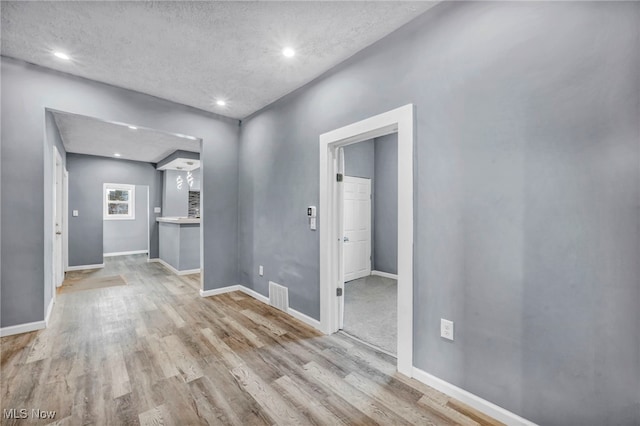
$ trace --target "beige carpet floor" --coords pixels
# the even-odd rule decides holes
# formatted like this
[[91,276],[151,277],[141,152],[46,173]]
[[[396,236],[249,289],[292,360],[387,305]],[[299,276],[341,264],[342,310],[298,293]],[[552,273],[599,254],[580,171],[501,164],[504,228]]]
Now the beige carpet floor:
[[397,280],[376,276],[369,276],[345,283],[345,301],[344,324],[343,331],[363,341],[392,354],[397,354]]

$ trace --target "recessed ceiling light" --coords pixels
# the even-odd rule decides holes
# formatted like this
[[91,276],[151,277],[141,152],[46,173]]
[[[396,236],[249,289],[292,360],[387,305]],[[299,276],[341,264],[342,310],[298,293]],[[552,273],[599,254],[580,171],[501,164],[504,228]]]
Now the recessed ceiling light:
[[114,153],[114,156],[117,157],[121,157],[121,154],[119,153]]
[[290,47],[287,47],[283,49],[282,52],[284,56],[290,58],[294,56],[295,54],[295,53],[294,49]]
[[70,56],[62,52],[58,51],[54,52],[54,55],[59,58],[65,60],[69,60],[71,59]]
[[227,103],[223,100],[220,100],[216,101],[216,104],[219,106],[225,106],[226,104]]
[[137,130],[137,127],[135,126],[130,126],[132,125],[128,126],[128,128],[133,130]]

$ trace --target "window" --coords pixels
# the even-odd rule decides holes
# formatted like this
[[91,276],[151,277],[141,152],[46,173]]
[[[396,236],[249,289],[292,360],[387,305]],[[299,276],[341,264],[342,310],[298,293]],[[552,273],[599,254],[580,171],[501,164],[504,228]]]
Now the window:
[[115,184],[104,183],[104,220],[131,220],[135,219],[135,185]]

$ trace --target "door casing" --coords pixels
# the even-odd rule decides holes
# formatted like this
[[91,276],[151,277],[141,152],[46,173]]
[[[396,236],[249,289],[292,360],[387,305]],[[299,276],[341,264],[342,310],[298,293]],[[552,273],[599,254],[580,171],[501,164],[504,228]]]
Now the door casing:
[[320,233],[320,319],[322,330],[329,334],[338,331],[340,323],[340,311],[337,290],[343,286],[342,213],[342,186],[337,181],[336,174],[340,169],[339,148],[355,143],[397,132],[398,137],[398,305],[397,369],[401,373],[411,378],[413,369],[413,169],[413,152],[415,129],[414,104],[407,105],[334,130],[320,135],[319,141],[320,155],[319,163],[320,169],[319,207]]

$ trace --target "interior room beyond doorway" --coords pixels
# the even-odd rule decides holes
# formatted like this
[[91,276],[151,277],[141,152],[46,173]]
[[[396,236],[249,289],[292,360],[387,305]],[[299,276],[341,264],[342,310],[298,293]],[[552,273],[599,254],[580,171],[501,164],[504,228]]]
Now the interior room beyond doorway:
[[398,212],[397,189],[398,181],[397,132],[343,147],[344,159],[344,257],[345,292],[343,332],[394,355],[397,353],[397,252]]

